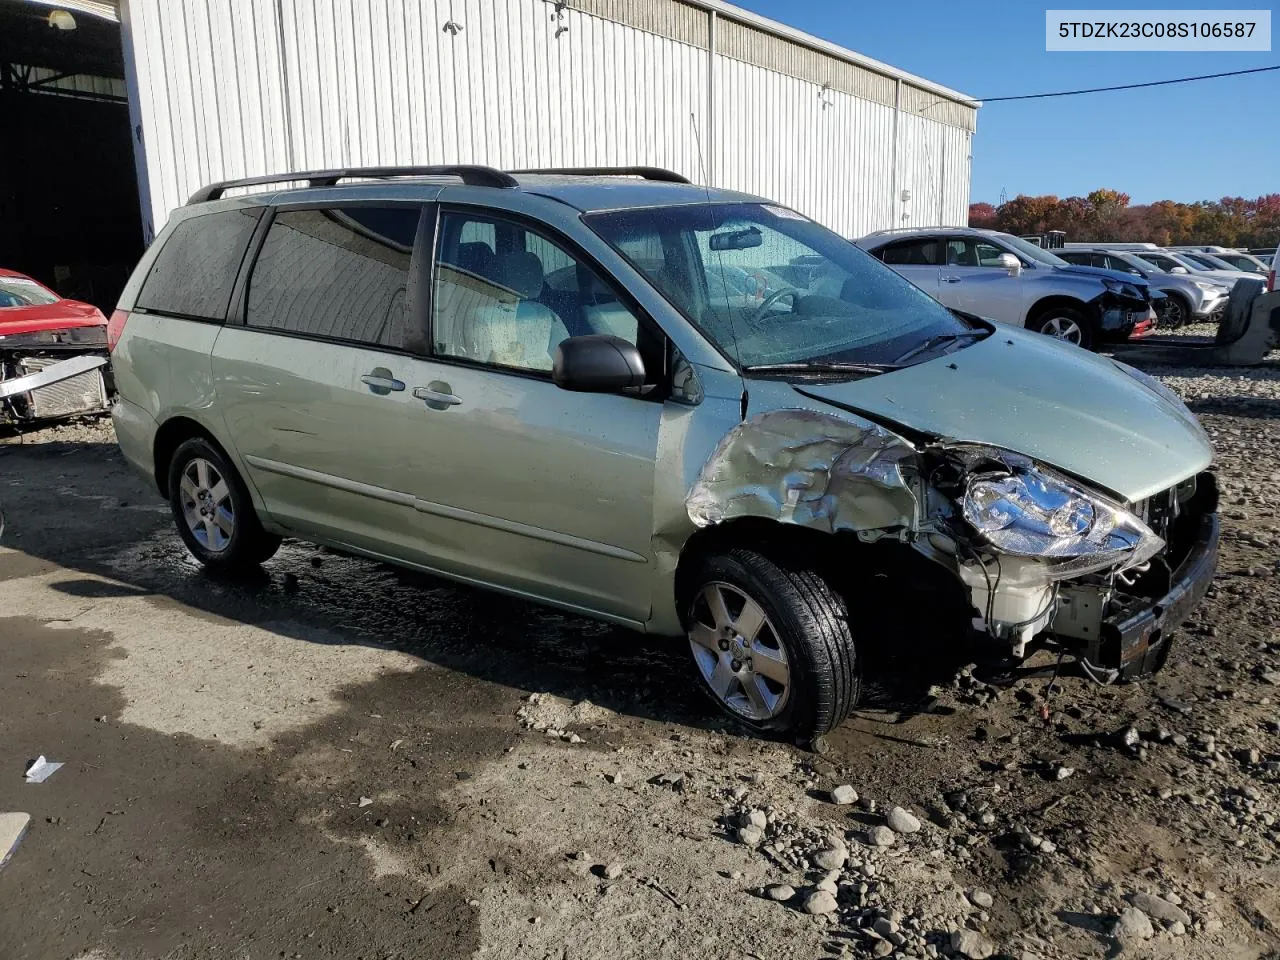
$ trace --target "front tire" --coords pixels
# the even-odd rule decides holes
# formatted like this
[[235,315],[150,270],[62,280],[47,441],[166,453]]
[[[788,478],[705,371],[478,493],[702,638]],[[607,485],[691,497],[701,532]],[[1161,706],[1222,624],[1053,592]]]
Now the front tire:
[[184,442],[176,450],[170,462],[168,485],[171,507],[179,534],[192,555],[212,572],[224,575],[241,575],[252,571],[276,553],[281,543],[281,537],[266,532],[262,527],[243,481],[221,450],[205,438],[195,437]]
[[1169,291],[1165,291],[1168,302],[1163,320],[1165,321],[1170,329],[1176,329],[1191,323],[1193,316],[1190,303],[1179,294]]
[[827,732],[844,720],[856,704],[861,692],[860,662],[850,628],[846,603],[821,575],[798,559],[773,558],[742,547],[706,557],[696,574],[686,616],[691,653],[704,690],[728,716],[754,732],[785,733],[805,740]]
[[1086,315],[1076,308],[1054,306],[1045,310],[1026,325],[1030,330],[1072,343],[1087,350],[1093,349],[1094,338],[1092,325]]

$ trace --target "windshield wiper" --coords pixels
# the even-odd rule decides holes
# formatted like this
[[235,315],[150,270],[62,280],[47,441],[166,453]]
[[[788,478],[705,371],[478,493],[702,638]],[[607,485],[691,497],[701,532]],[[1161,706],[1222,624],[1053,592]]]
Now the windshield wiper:
[[875,375],[898,369],[897,364],[827,362],[810,361],[800,362],[747,365],[742,369],[748,373],[807,373],[830,374],[854,374]]
[[953,333],[941,334],[930,337],[913,347],[893,362],[897,364],[902,364],[907,360],[925,351],[946,343],[954,342],[958,340],[985,336],[989,331],[982,329],[973,329]]

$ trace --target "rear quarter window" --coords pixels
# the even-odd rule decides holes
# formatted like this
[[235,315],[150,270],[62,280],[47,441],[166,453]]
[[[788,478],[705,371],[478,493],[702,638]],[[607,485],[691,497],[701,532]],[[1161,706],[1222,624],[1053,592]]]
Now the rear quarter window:
[[311,337],[356,342],[400,350],[406,348],[409,318],[408,291],[411,258],[422,208],[418,204],[386,207],[360,206],[278,211],[267,234],[249,280],[246,322],[249,327]]
[[237,274],[262,211],[258,208],[246,208],[194,216],[178,223],[157,254],[135,302],[136,308],[188,318],[221,322],[225,319]]

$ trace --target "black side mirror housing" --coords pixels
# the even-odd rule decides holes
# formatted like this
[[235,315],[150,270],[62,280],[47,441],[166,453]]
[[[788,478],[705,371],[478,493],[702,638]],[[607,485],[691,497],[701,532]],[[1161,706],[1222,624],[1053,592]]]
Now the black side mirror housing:
[[570,337],[560,342],[554,351],[552,374],[554,383],[563,389],[580,392],[610,393],[643,386],[645,378],[644,364],[637,348],[625,339],[608,334],[595,334]]

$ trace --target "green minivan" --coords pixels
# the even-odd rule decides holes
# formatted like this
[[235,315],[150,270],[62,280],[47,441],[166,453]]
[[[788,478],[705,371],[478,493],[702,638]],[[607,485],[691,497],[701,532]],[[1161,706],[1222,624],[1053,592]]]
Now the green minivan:
[[108,327],[118,398],[112,415],[122,452],[169,500],[180,537],[209,570],[231,574],[267,561],[286,535],[536,601],[639,630],[688,638],[692,666],[719,707],[751,729],[811,738],[842,722],[859,698],[864,654],[895,639],[893,624],[931,612],[941,637],[979,628],[1022,658],[1033,640],[1057,645],[1100,682],[1136,677],[1162,665],[1174,630],[1207,589],[1218,557],[1217,492],[1206,433],[1178,397],[1138,370],[1058,341],[946,308],[860,249],[793,210],[750,195],[698,186],[657,168],[520,171],[457,166],[318,171],[212,184],[176,212],[140,262]]

